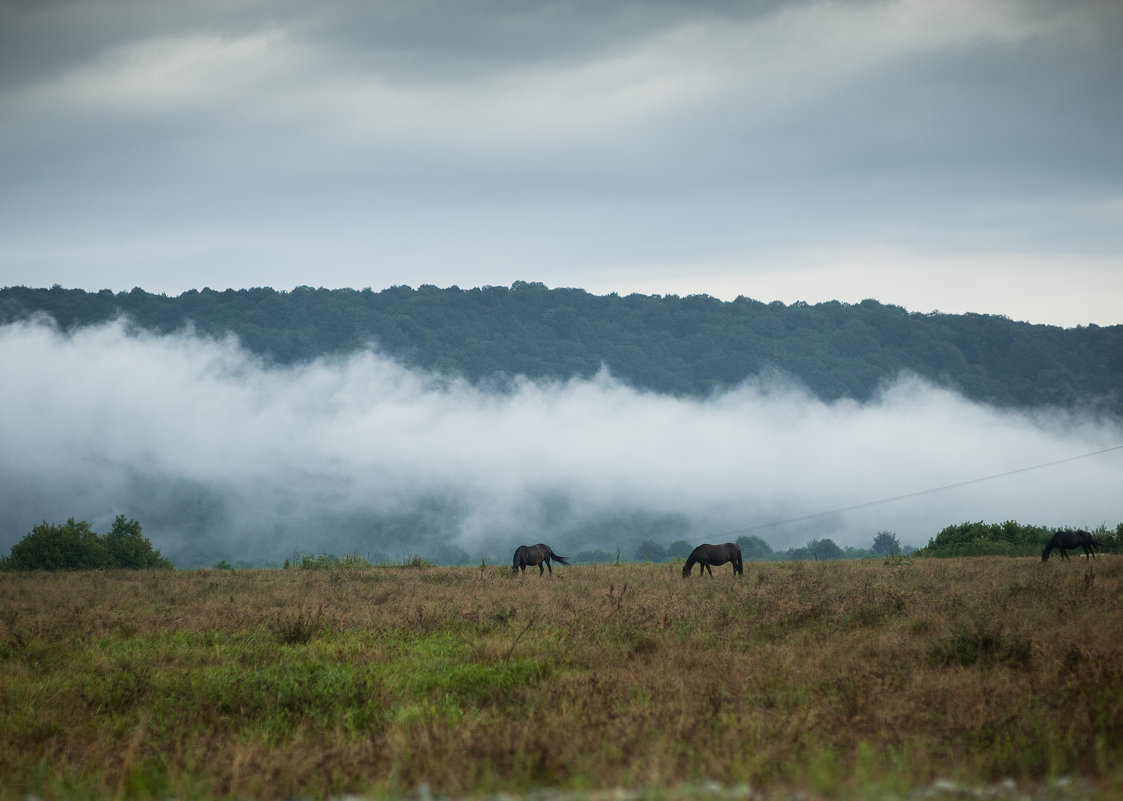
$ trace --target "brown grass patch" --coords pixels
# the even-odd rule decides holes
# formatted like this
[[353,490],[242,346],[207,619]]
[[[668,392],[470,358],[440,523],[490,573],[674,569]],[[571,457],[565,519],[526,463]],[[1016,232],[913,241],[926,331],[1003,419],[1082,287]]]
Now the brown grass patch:
[[423,783],[440,792],[464,795],[535,788],[666,788],[707,781],[844,796],[929,785],[940,777],[984,786],[1008,777],[1024,783],[1077,774],[1107,795],[1123,786],[1123,558],[1097,559],[1094,581],[1085,581],[1087,566],[998,558],[881,562],[750,564],[743,575],[682,579],[673,565],[596,565],[557,570],[552,580],[497,569],[416,567],[324,570],[0,574],[0,797],[317,797],[348,792],[399,794]]

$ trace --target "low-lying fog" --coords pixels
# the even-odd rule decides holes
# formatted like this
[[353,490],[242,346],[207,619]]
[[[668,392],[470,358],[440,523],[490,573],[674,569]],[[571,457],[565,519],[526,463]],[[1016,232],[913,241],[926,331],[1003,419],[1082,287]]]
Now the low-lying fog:
[[788,521],[1080,456],[1123,443],[1120,423],[1054,411],[1010,412],[983,406],[905,375],[868,402],[825,403],[778,377],[760,377],[703,401],[634,391],[608,375],[562,383],[521,382],[500,392],[410,370],[372,351],[288,368],[267,367],[232,340],[218,342],[189,335],[133,335],[119,322],[66,335],[43,323],[0,326],[0,373],[4,377],[0,418],[0,553],[4,554],[40,521],[87,520],[103,534],[118,513],[138,520],[155,547],[182,567],[226,560],[279,561],[299,552],[349,554],[397,560],[412,553],[431,558],[507,559],[516,544],[546,541],[565,554],[596,548],[630,557],[641,540],[722,541],[753,533],[779,551],[828,536],[841,546],[868,547],[878,531],[894,531],[902,543],[921,547],[944,526],[974,520],[1091,527],[1123,521],[1123,450],[796,522]]

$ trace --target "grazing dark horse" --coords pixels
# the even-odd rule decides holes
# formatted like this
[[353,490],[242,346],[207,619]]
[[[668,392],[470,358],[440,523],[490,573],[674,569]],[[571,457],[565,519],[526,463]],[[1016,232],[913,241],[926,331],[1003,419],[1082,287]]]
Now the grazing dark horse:
[[521,570],[524,574],[526,567],[537,565],[540,570],[540,576],[544,572],[543,563],[552,576],[551,558],[566,566],[570,564],[567,558],[554,553],[550,547],[544,544],[538,544],[533,546],[521,545],[516,549],[513,559],[513,574]]
[[1063,530],[1055,533],[1042,552],[1042,562],[1048,560],[1050,554],[1054,549],[1059,550],[1063,560],[1069,560],[1067,550],[1082,547],[1087,559],[1095,556],[1094,547],[1102,547],[1101,543],[1093,538],[1089,532],[1082,530]]
[[731,561],[735,575],[743,575],[742,555],[740,547],[734,543],[725,543],[720,545],[710,544],[702,544],[693,549],[684,566],[682,573],[684,578],[690,575],[693,565],[700,564],[700,576],[708,571],[711,577],[713,576],[711,566],[719,566]]

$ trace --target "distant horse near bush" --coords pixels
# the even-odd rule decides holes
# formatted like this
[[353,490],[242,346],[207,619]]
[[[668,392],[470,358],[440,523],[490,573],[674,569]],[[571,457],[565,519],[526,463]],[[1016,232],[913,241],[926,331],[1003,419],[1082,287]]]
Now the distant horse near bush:
[[684,578],[689,576],[694,565],[700,564],[699,574],[703,575],[707,570],[712,578],[713,576],[711,566],[719,566],[728,562],[732,563],[734,575],[743,575],[742,553],[740,547],[734,543],[725,543],[723,544],[702,544],[693,549],[683,568],[682,574]]
[[547,568],[552,576],[551,559],[567,567],[570,563],[567,558],[556,554],[548,545],[541,544],[531,546],[521,545],[516,549],[513,559],[513,574],[521,570],[524,574],[526,567],[537,565],[540,570],[540,575],[544,573],[543,565]]
[[1101,543],[1093,538],[1090,532],[1082,530],[1063,530],[1055,533],[1045,547],[1042,553],[1042,562],[1047,561],[1052,550],[1059,550],[1063,560],[1070,560],[1066,550],[1074,550],[1079,547],[1083,549],[1086,559],[1095,556],[1095,547],[1102,547]]

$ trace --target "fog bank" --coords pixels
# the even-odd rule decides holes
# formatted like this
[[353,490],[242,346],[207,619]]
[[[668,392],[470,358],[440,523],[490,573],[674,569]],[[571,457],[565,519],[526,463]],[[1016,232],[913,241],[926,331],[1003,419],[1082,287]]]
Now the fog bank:
[[557,383],[520,381],[499,391],[408,369],[373,351],[286,368],[269,367],[229,340],[135,334],[119,322],[64,335],[45,322],[0,326],[0,370],[5,377],[0,422],[0,551],[6,554],[36,523],[86,519],[101,533],[118,513],[139,520],[155,546],[181,566],[212,563],[217,559],[281,560],[300,550],[396,559],[411,552],[437,559],[507,555],[520,542],[549,541],[561,552],[598,548],[630,555],[640,539],[710,541],[755,533],[779,550],[828,536],[841,546],[868,547],[879,530],[895,531],[903,543],[921,546],[946,525],[973,520],[1090,527],[1122,521],[1123,450],[933,493],[782,525],[776,523],[1052,462],[1122,444],[1120,423],[1057,411],[1009,412],[980,405],[905,375],[867,403],[824,403],[779,376],[762,376],[701,401],[633,391],[604,371],[594,379]]

